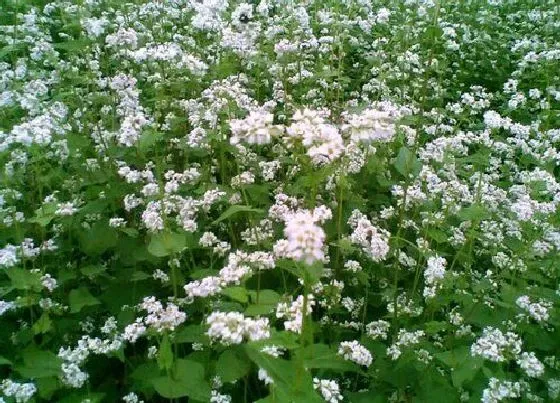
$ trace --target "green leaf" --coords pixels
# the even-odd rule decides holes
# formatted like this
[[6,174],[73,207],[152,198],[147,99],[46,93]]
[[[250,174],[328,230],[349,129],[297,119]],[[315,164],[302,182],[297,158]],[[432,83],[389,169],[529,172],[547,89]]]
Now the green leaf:
[[46,312],[42,314],[42,315],[37,322],[34,323],[32,328],[35,334],[41,334],[48,333],[52,328],[52,322],[49,317],[49,316]]
[[216,366],[216,374],[220,377],[223,382],[233,382],[245,376],[250,371],[250,365],[246,356],[238,349],[228,349],[223,352],[218,359]]
[[96,277],[104,273],[107,269],[105,266],[97,265],[90,265],[84,267],[80,269],[80,272],[87,277],[92,278]]
[[394,164],[397,171],[404,176],[407,177],[412,174],[415,175],[419,173],[421,169],[422,163],[417,159],[416,155],[405,146],[400,148]]
[[35,216],[27,221],[29,222],[38,224],[42,227],[46,227],[55,217],[55,212],[57,208],[54,203],[47,203],[35,211]]
[[175,253],[179,253],[185,248],[186,244],[186,239],[185,234],[166,231],[153,235],[148,246],[148,251],[154,256],[159,257],[163,257],[171,255]]
[[172,368],[173,364],[173,354],[172,347],[167,334],[165,334],[160,345],[157,358],[157,362],[160,369],[166,371]]
[[490,217],[491,213],[483,206],[479,204],[474,204],[470,206],[462,209],[457,213],[457,214],[460,219],[465,220],[474,220],[481,221]]
[[40,291],[42,288],[40,274],[36,273],[31,273],[30,271],[20,268],[13,267],[5,270],[5,272],[11,281],[11,286],[16,289],[23,290],[29,290]]
[[264,315],[268,314],[274,311],[278,302],[280,299],[280,295],[276,292],[272,290],[268,289],[260,290],[257,300],[257,292],[253,290],[248,291],[250,299],[253,304],[249,305],[245,311],[245,314],[249,316]]
[[42,351],[33,347],[23,352],[23,365],[15,368],[24,378],[41,378],[55,376],[59,376],[61,370],[62,360],[55,354],[49,351]]
[[241,287],[229,287],[222,290],[221,293],[222,294],[229,297],[230,298],[243,304],[247,303],[249,299],[246,288]]
[[442,243],[447,242],[449,238],[447,234],[442,230],[437,228],[431,228],[427,230],[428,235],[437,243]]
[[261,209],[253,208],[253,207],[245,205],[232,205],[225,211],[219,216],[219,218],[214,221],[213,224],[216,224],[221,222],[229,218],[234,215],[242,212],[253,213],[261,213],[264,211]]
[[185,327],[175,333],[174,341],[178,343],[203,343],[208,342],[208,337],[204,334],[205,330],[203,326],[198,324],[194,324]]
[[350,362],[343,359],[327,345],[323,344],[315,344],[306,347],[303,351],[298,353],[303,355],[306,369],[327,369],[339,371],[353,371],[355,372],[360,370],[358,366]]
[[4,357],[2,356],[0,356],[0,366],[6,365],[11,366],[12,364],[12,362]]
[[323,399],[317,394],[312,385],[312,379],[310,373],[303,368],[297,366],[295,362],[273,357],[267,354],[261,352],[253,345],[247,343],[246,348],[247,356],[261,368],[265,370],[274,381],[275,392],[278,394],[278,401],[316,403],[323,402]]
[[204,367],[199,363],[189,360],[181,359],[176,361],[173,371],[169,376],[164,376],[153,379],[152,383],[157,392],[163,397],[169,399],[174,399],[187,396],[193,399],[204,401],[208,401],[211,393],[210,385],[204,380]]
[[79,312],[84,307],[89,306],[93,306],[101,303],[100,301],[91,294],[88,289],[84,287],[79,287],[81,288],[71,290],[69,294],[69,298],[70,312],[75,313]]
[[87,254],[91,256],[97,256],[116,246],[118,242],[117,230],[108,226],[107,222],[99,221],[94,224],[90,229],[81,231],[80,234],[80,242],[82,250]]
[[467,346],[462,346],[453,350],[435,354],[435,357],[449,367],[452,371],[451,376],[453,385],[459,389],[464,383],[474,379],[474,378],[482,367],[483,361],[478,357],[473,357],[470,352],[470,348]]

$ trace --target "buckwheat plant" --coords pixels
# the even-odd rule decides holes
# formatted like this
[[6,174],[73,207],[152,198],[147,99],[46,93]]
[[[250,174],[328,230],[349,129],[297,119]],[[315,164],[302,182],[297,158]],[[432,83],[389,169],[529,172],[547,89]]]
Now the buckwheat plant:
[[557,0],[108,0],[1,0],[0,9],[0,402],[125,402],[303,403],[323,402],[554,402],[560,398],[560,6]]

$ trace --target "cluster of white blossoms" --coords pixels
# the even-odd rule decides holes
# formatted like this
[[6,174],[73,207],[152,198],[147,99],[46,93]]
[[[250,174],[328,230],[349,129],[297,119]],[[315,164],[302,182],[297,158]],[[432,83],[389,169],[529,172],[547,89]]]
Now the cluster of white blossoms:
[[205,74],[208,68],[207,64],[191,54],[183,50],[179,44],[171,42],[172,43],[152,44],[148,44],[147,46],[133,50],[129,50],[126,52],[126,56],[138,63],[165,61],[173,63],[174,66],[178,68],[187,70],[194,75],[201,76]]
[[212,390],[211,393],[210,399],[210,403],[230,403],[233,401],[232,400],[231,396],[219,393],[220,392],[216,390]]
[[[250,275],[255,270],[269,270],[275,267],[274,257],[270,252],[258,251],[248,253],[239,250],[229,254],[226,265],[219,271],[218,276],[211,276],[189,282],[184,287],[185,292],[191,301],[196,297],[200,297],[204,298],[218,294],[223,288],[234,284],[238,285],[243,278]],[[207,233],[205,243],[212,238]]]
[[525,372],[529,377],[536,378],[540,377],[544,374],[545,368],[543,363],[536,357],[534,352],[527,353],[523,351],[517,360],[517,363]]
[[424,271],[424,275],[425,287],[423,292],[424,298],[431,298],[435,297],[436,291],[441,281],[445,275],[445,270],[447,262],[445,258],[437,256],[430,256],[427,261],[427,266]]
[[516,305],[527,312],[529,316],[538,322],[544,322],[548,321],[549,317],[549,312],[553,305],[548,301],[546,301],[541,299],[537,302],[531,302],[530,297],[525,295],[517,298]]
[[35,246],[35,242],[30,238],[25,238],[20,244],[16,245],[8,244],[1,248],[0,249],[0,267],[8,268],[18,265],[22,259],[32,260],[44,252],[55,251],[57,247],[54,239],[47,240],[38,246]]
[[74,388],[81,388],[89,378],[89,374],[82,370],[80,367],[88,358],[91,354],[102,355],[111,354],[123,347],[124,336],[116,331],[116,319],[113,317],[109,317],[101,328],[101,332],[105,334],[107,338],[92,337],[88,335],[83,335],[75,348],[66,347],[68,348],[61,347],[57,355],[63,360],[61,367],[61,379],[64,384]]
[[369,350],[362,345],[356,340],[350,341],[341,342],[338,349],[338,354],[342,356],[346,360],[352,361],[360,365],[368,367],[370,366],[373,360],[372,354],[369,351]]
[[351,242],[360,246],[366,255],[376,262],[380,262],[386,258],[389,252],[389,241],[390,233],[373,225],[366,215],[357,210],[354,210],[349,218],[348,223],[352,228],[352,232],[350,236]]
[[518,335],[512,332],[502,333],[502,331],[496,328],[488,327],[484,327],[482,336],[471,346],[471,354],[474,356],[480,356],[491,361],[498,362],[506,362],[510,358],[516,358],[521,352],[521,345],[522,343]]
[[[32,399],[33,395],[36,393],[37,389],[34,383],[20,383],[13,381],[9,379],[4,379],[0,384],[0,389],[6,397],[12,397],[18,403],[23,403],[27,402]],[[4,401],[0,396],[0,401]]]
[[210,326],[206,334],[213,340],[225,345],[240,344],[243,340],[254,341],[266,339],[270,337],[270,327],[268,318],[258,318],[254,319],[245,317],[244,315],[238,312],[213,312],[206,318],[206,324]]
[[368,108],[357,114],[349,114],[346,118],[347,123],[343,126],[343,130],[350,134],[350,140],[355,143],[362,142],[368,143],[376,141],[381,142],[390,142],[394,137],[396,132],[395,123],[396,117],[388,111],[384,111]]
[[[300,334],[302,330],[304,313],[304,295],[299,295],[292,303],[282,302],[278,303],[276,310],[276,318],[285,318],[284,326],[285,330]],[[307,305],[305,311],[305,316],[311,315],[315,301],[314,294],[307,294]]]
[[248,115],[243,119],[233,119],[229,121],[230,127],[232,134],[229,142],[234,145],[243,142],[260,145],[271,143],[273,136],[279,136],[283,130],[282,126],[273,124],[274,117],[272,113],[262,109],[250,111]]
[[388,333],[390,327],[390,323],[386,321],[382,320],[377,320],[370,323],[366,325],[366,334],[374,340],[378,339],[385,340],[387,339]]
[[484,403],[497,403],[503,400],[508,399],[515,399],[520,397],[521,393],[521,385],[519,382],[515,382],[500,380],[496,378],[490,378],[489,383],[487,388],[483,390],[481,402]]
[[116,109],[117,113],[121,118],[121,125],[116,135],[118,143],[131,148],[138,140],[144,127],[152,123],[146,115],[144,108],[140,104],[139,95],[139,91],[136,87],[137,80],[132,76],[127,75],[123,73],[120,73],[108,81],[100,80],[99,84],[103,87],[107,85],[116,92],[119,99],[119,103]]
[[159,333],[166,331],[172,331],[186,320],[186,314],[180,310],[178,306],[172,303],[168,303],[165,309],[162,303],[153,296],[149,297],[145,297],[142,303],[137,307],[147,311],[147,316],[137,317],[135,322],[126,326],[122,337],[126,340],[133,343],[140,337],[144,335],[150,328]]
[[336,403],[343,400],[339,385],[336,381],[332,380],[325,379],[313,378],[313,387],[317,390],[319,390],[324,400],[328,403]]
[[284,231],[286,239],[278,240],[274,247],[275,256],[289,258],[299,261],[302,261],[310,265],[316,262],[321,262],[325,261],[324,243],[326,235],[324,231],[317,223],[321,223],[333,217],[331,210],[324,206],[320,206],[311,211],[302,209],[284,214],[283,218],[286,224]]
[[387,355],[393,360],[397,360],[402,354],[402,348],[406,347],[420,343],[421,338],[425,336],[425,332],[421,330],[409,332],[404,329],[400,329],[396,339],[394,343],[387,349]]
[[329,111],[304,109],[295,112],[292,118],[292,124],[286,127],[287,139],[288,143],[295,140],[300,140],[303,145],[307,150],[307,154],[315,165],[323,165],[331,163],[339,158],[343,155],[345,148],[342,137],[338,128],[334,125],[327,123],[326,119],[329,115]]

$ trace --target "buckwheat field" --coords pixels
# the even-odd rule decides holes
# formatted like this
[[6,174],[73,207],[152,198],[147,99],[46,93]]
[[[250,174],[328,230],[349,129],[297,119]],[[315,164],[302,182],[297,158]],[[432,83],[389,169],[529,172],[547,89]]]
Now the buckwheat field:
[[560,402],[560,2],[554,0],[229,0],[0,0],[0,402],[75,402],[350,403]]

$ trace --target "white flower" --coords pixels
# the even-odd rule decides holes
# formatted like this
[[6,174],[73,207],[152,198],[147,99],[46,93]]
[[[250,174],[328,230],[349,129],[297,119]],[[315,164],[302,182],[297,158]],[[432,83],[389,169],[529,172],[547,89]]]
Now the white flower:
[[471,353],[474,357],[477,355],[494,362],[503,362],[507,361],[507,356],[517,357],[521,352],[521,341],[518,335],[509,331],[505,335],[498,329],[490,327],[483,328],[483,334],[471,347]]
[[255,319],[247,318],[242,314],[237,312],[213,312],[206,318],[206,323],[210,326],[206,334],[213,340],[225,345],[239,344],[245,339],[252,341],[261,340],[270,337],[270,330],[268,318],[259,318]]
[[313,378],[313,387],[321,392],[321,394],[327,403],[336,403],[343,400],[343,397],[340,392],[340,388],[337,382],[333,380]]
[[501,401],[505,399],[515,399],[520,397],[521,388],[521,384],[519,382],[503,381],[499,380],[495,378],[491,378],[489,382],[488,388],[484,389],[481,401],[483,403],[496,403]]
[[318,261],[324,261],[325,257],[323,249],[325,237],[324,230],[315,223],[319,220],[308,210],[299,210],[285,215],[286,226],[284,232],[287,239],[284,252],[287,257],[295,260],[302,261],[310,265]]
[[337,353],[345,359],[367,367],[372,364],[373,358],[370,352],[356,340],[352,341],[341,342]]
[[545,368],[541,361],[537,359],[534,352],[526,353],[528,352],[523,352],[517,361],[518,365],[524,370],[527,376],[536,378],[541,377],[544,373]]

